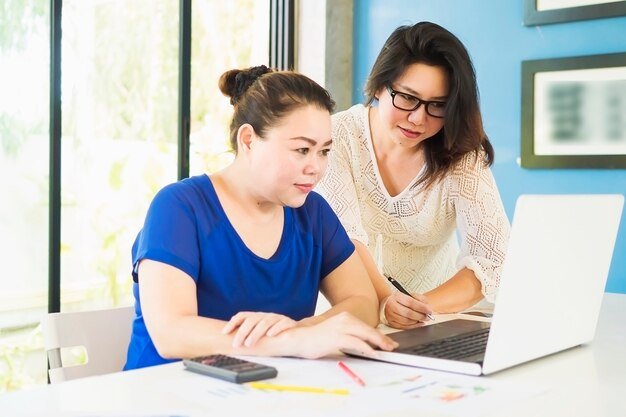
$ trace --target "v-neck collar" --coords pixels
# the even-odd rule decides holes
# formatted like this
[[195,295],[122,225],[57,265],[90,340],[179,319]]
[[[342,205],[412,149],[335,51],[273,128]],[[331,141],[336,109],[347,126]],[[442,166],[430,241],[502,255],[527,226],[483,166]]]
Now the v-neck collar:
[[204,173],[206,180],[206,193],[207,191],[209,201],[214,201],[219,215],[223,221],[225,226],[233,236],[235,236],[238,244],[252,256],[263,261],[274,262],[279,261],[282,257],[282,252],[284,251],[286,232],[292,223],[291,211],[287,207],[283,207],[283,212],[284,218],[280,241],[274,254],[268,258],[261,257],[251,250],[245,243],[228,217],[223,207],[210,176]]
[[425,163],[417,174],[407,185],[407,186],[396,195],[392,197],[385,185],[381,175],[377,158],[374,147],[372,136],[372,131],[370,121],[370,114],[371,106],[363,106],[363,111],[362,116],[365,122],[364,126],[365,144],[371,156],[372,166],[380,190],[387,199],[394,201],[402,198],[409,190],[413,188],[420,177],[425,171],[426,166]]

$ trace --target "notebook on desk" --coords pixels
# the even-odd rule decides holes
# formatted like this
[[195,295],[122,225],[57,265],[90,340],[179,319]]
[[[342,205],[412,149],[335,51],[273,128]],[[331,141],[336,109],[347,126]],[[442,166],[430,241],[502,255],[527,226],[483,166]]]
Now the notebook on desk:
[[[389,335],[401,345],[392,352],[377,351],[374,359],[394,363],[473,375],[488,374],[589,342],[593,339],[620,221],[624,199],[622,195],[521,195],[516,203],[510,238],[493,316],[491,323],[462,320],[455,320],[433,324],[417,329],[400,331]],[[449,351],[455,343],[452,339],[462,337],[475,338],[483,348],[461,354]],[[437,345],[445,352],[423,352],[424,345]],[[349,351],[349,355],[364,356],[358,352]]]

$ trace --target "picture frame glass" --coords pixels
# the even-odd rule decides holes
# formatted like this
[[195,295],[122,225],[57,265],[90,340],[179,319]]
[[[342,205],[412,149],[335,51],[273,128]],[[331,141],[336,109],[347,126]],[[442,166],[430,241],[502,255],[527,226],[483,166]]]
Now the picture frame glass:
[[626,155],[626,66],[618,67],[542,72],[535,73],[534,95],[535,121],[534,128],[534,155]]
[[541,11],[561,9],[568,8],[602,4],[613,3],[619,2],[624,0],[536,0],[536,10]]

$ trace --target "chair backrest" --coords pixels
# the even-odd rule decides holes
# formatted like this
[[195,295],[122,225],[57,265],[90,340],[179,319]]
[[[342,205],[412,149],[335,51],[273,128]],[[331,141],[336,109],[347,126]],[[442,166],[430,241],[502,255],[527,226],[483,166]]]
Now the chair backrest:
[[[134,316],[134,306],[101,310],[48,314],[41,320],[44,346],[48,358],[50,383],[55,383],[82,377],[121,371],[126,360],[128,344],[129,344]],[[76,346],[83,346],[87,353],[87,363],[83,365],[69,366],[64,366],[61,357],[61,348],[67,348]]]

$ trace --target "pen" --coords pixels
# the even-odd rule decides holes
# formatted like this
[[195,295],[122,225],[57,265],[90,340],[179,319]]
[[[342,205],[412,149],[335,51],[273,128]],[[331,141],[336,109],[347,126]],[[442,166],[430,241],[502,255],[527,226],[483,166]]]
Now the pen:
[[255,389],[265,390],[298,392],[311,393],[332,394],[345,395],[349,394],[349,390],[345,389],[336,389],[316,387],[302,386],[298,386],[278,385],[269,383],[259,382],[252,382],[248,384],[248,386]]
[[338,365],[347,375],[357,383],[362,386],[365,386],[365,383],[361,377],[360,377],[342,361],[338,361]]
[[[414,298],[399,282],[392,277],[387,275],[385,275],[385,276],[390,283],[397,289],[402,293],[411,297]],[[431,320],[434,320],[434,318],[431,314],[427,313],[426,312],[426,316]]]

